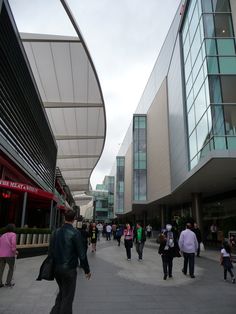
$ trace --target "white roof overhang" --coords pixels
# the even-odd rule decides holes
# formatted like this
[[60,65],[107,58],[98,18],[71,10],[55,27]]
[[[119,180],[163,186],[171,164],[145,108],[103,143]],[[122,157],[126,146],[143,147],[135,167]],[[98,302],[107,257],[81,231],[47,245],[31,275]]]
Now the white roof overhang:
[[78,27],[65,1],[61,1],[71,21],[78,36],[67,36],[21,33],[22,41],[48,117],[49,121],[57,142],[58,148],[57,165],[60,169],[66,183],[72,192],[85,191],[89,190],[91,174],[101,156],[104,147],[106,132],[106,122],[105,107],[102,92],[96,71],[89,53]]

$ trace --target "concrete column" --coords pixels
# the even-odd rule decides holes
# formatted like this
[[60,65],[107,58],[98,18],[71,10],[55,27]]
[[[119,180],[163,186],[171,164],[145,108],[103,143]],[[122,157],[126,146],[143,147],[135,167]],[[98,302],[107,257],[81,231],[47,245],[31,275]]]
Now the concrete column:
[[164,227],[165,225],[165,210],[164,205],[161,205],[160,208],[161,223],[161,227]]
[[50,214],[50,218],[49,227],[51,230],[53,227],[53,219],[54,213],[53,200],[51,200]]
[[27,203],[27,199],[28,193],[26,192],[24,193],[23,206],[22,212],[21,223],[21,228],[23,228],[25,224],[26,208]]
[[201,203],[201,194],[199,193],[193,193],[192,196],[192,211],[193,217],[199,226],[199,229],[202,230],[202,220]]

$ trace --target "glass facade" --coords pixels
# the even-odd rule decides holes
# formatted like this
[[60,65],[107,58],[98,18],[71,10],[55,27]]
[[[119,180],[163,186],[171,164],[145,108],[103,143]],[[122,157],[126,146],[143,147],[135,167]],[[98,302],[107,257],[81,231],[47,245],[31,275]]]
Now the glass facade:
[[114,216],[114,176],[105,176],[103,184],[104,184],[105,188],[108,192],[108,218],[111,218],[111,220]]
[[236,79],[236,59],[235,42],[231,12],[230,4],[228,0],[190,0],[182,30],[183,57],[185,78],[186,102],[188,133],[189,153],[190,169],[197,165],[200,159],[205,156],[211,150],[218,150],[235,149],[236,145],[236,91],[235,87]]
[[116,204],[115,213],[123,213],[124,211],[124,186],[125,168],[125,157],[117,157],[116,159],[117,163],[116,178]]
[[133,200],[147,200],[147,144],[146,146],[147,139],[146,128],[147,124],[147,120],[146,115],[134,115],[133,122]]

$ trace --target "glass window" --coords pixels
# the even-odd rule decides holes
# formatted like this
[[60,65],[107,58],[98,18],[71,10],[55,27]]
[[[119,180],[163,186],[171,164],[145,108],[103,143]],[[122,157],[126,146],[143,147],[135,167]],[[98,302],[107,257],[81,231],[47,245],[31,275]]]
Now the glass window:
[[232,75],[228,76],[223,76],[219,77],[221,78],[222,96],[224,104],[225,103],[235,103],[236,105],[236,75]]
[[205,113],[197,126],[196,130],[197,134],[197,143],[198,151],[200,151],[205,145],[209,140],[210,136],[209,137],[208,125],[207,116]]
[[195,119],[195,113],[194,106],[192,106],[192,107],[188,114],[188,130],[189,134],[191,134],[193,130],[194,129],[196,124]]
[[191,22],[190,21],[189,31],[190,41],[191,43],[194,37],[194,33],[195,35],[196,30],[199,20],[197,7],[195,7]]
[[195,101],[195,106],[196,122],[198,122],[199,121],[206,110],[207,106],[206,103],[205,92],[204,85],[203,85]]
[[209,143],[205,145],[202,149],[200,153],[200,159],[203,158],[208,155],[211,149],[210,148],[210,144]]
[[235,43],[234,39],[217,39],[217,43],[218,53],[220,55],[235,55]]
[[225,135],[225,130],[224,119],[223,110],[222,106],[214,105],[213,104],[211,108],[212,112],[213,130],[213,134],[216,135]]
[[209,106],[207,110],[208,124],[209,134],[213,135],[211,134],[213,134],[212,125],[212,118],[211,111],[211,107]]
[[[213,8],[214,12],[230,12],[230,8],[229,1],[227,0],[213,0]],[[203,0],[204,3],[205,0]]]
[[204,27],[205,37],[209,38],[214,37],[215,37],[215,33],[214,22],[213,15],[211,14],[204,14],[203,17]]
[[207,57],[208,73],[211,74],[218,74],[219,72],[218,61],[217,57]]
[[188,9],[188,14],[189,20],[191,20],[194,8],[195,8],[196,0],[191,0],[191,2]]
[[139,117],[139,128],[145,129],[146,127],[146,117]]
[[185,64],[185,78],[186,82],[188,81],[189,77],[190,74],[192,69],[191,60],[191,55],[189,54]]
[[200,1],[202,2],[202,10],[204,13],[208,13],[212,12],[212,5],[211,0],[204,0]]
[[204,84],[205,88],[206,102],[207,108],[210,104],[210,100],[209,89],[208,78],[206,78]]
[[225,105],[224,108],[225,126],[226,134],[229,135],[236,135],[236,105]]
[[206,55],[217,55],[216,45],[216,41],[213,39],[206,39],[205,42],[206,51]]
[[202,67],[199,72],[195,82],[194,85],[194,95],[197,95],[205,79],[205,77]]
[[188,16],[186,16],[183,28],[182,29],[182,39],[184,43],[185,41],[186,36],[188,33],[188,27],[189,25],[188,20]]
[[221,93],[221,89],[220,80],[219,76],[209,76],[209,83],[210,99],[211,103],[222,103]]
[[186,95],[188,96],[190,92],[190,91],[192,88],[192,78],[190,75],[190,78],[187,83],[186,86]]
[[188,55],[190,47],[189,36],[189,35],[188,33],[183,47],[184,58],[184,62],[185,61]]
[[225,150],[226,148],[226,141],[225,137],[214,137],[214,145],[216,150]]
[[199,28],[198,27],[194,38],[192,43],[191,50],[191,56],[192,64],[194,64],[199,51],[201,47],[201,40]]
[[220,71],[221,74],[236,74],[236,57],[219,57],[219,61]]
[[201,37],[202,41],[203,40],[205,36],[204,35],[203,20],[202,15],[200,18],[199,26]]
[[215,27],[216,37],[233,37],[233,31],[231,18],[231,14],[215,14],[215,19],[214,17],[215,23]]
[[193,103],[194,99],[193,89],[192,89],[189,94],[188,98],[187,99],[187,110],[188,112],[191,107]]
[[192,161],[191,159],[190,165],[190,169],[193,169],[198,163],[198,157],[196,156]]
[[236,148],[236,137],[227,137],[228,149],[232,149],[235,150]]
[[193,78],[193,82],[194,82],[198,74],[198,73],[203,61],[202,57],[201,50],[200,50],[197,58],[193,67],[192,72]]
[[196,131],[193,131],[193,132],[189,138],[189,146],[190,160],[194,159],[193,158],[197,153],[197,144],[196,135]]

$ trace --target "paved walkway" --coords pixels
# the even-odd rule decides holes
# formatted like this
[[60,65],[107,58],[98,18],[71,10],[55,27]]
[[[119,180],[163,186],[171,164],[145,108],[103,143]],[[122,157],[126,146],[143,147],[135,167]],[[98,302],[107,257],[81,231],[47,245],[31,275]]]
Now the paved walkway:
[[[223,281],[223,271],[219,263],[219,253],[213,250],[203,252],[201,258],[196,258],[196,279],[192,279],[188,276],[184,276],[181,271],[183,259],[179,258],[174,259],[173,279],[163,280],[161,259],[157,252],[157,245],[153,241],[148,241],[144,250],[144,261],[139,263],[135,250],[133,249],[131,262],[126,260],[124,246],[118,247],[115,241],[102,241],[98,244],[97,253],[88,252],[92,275],[91,281],[86,280],[81,270],[78,271],[78,277],[76,294],[74,302],[74,314],[167,314],[193,313],[216,314],[231,314],[236,313],[236,285]],[[57,286],[55,282],[35,281],[40,265],[45,256],[17,260],[15,279],[16,285],[12,288],[0,288],[0,314],[44,314],[49,313],[55,299],[57,291]]]

